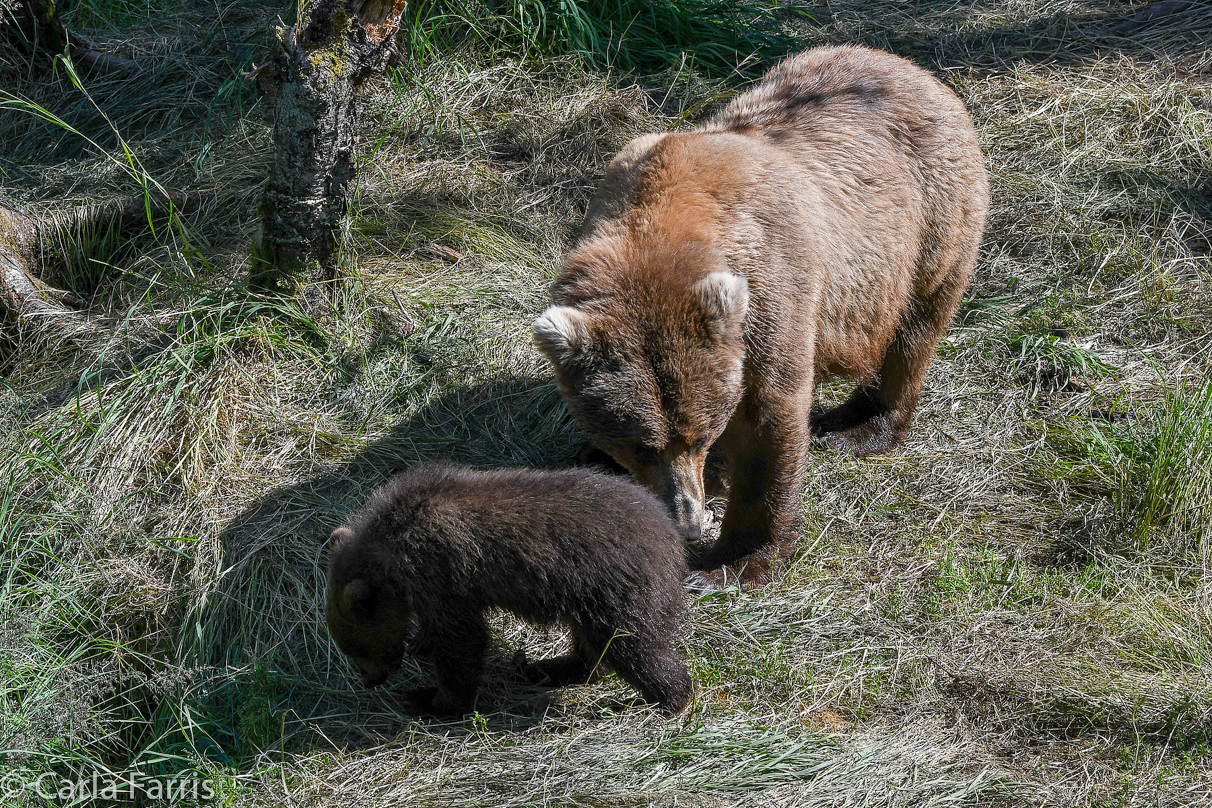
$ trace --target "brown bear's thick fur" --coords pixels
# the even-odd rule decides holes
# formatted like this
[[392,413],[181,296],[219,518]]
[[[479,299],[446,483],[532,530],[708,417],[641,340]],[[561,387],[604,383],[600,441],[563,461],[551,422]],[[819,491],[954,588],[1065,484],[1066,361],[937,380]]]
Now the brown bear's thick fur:
[[[730,460],[731,495],[720,538],[700,563],[702,586],[722,584],[729,566],[749,585],[767,582],[771,562],[792,544],[812,433],[825,445],[863,455],[893,449],[907,433],[928,365],[973,272],[989,203],[988,177],[970,119],[957,97],[923,69],[890,54],[854,47],[826,47],[795,55],[773,68],[762,82],[694,131],[640,137],[619,152],[591,204],[576,247],[568,254],[553,289],[553,304],[535,323],[535,341],[553,363],[570,407],[596,442],[664,500],[687,539],[698,536],[702,514],[704,458],[717,439]],[[845,374],[859,380],[848,402],[809,423],[817,374]]]
[[424,464],[397,475],[376,492],[348,524],[332,533],[326,609],[327,624],[337,646],[354,660],[367,686],[379,685],[399,667],[414,619],[418,637],[434,660],[438,682],[436,691],[418,691],[414,696],[420,710],[449,715],[465,714],[473,707],[488,638],[483,612],[498,606],[540,623],[566,622],[572,629],[575,650],[569,656],[523,665],[523,674],[534,683],[555,686],[591,680],[602,661],[667,712],[681,712],[692,697],[692,681],[673,643],[683,608],[684,554],[678,532],[660,502],[630,481],[582,469],[559,471],[521,470],[476,471],[450,465]]

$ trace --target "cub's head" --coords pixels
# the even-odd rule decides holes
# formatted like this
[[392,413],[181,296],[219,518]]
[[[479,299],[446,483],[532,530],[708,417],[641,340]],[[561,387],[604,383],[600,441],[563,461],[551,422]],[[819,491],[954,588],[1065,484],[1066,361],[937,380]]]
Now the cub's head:
[[330,634],[341,651],[350,657],[360,672],[365,687],[374,687],[382,683],[399,668],[410,631],[408,606],[403,593],[396,592],[384,578],[382,561],[360,544],[352,531],[347,528],[339,528],[332,533],[326,604],[326,619]]
[[709,447],[721,436],[741,398],[744,349],[742,337],[749,301],[747,281],[742,277],[720,268],[692,283],[673,277],[660,284],[625,283],[600,296],[564,296],[569,305],[553,305],[532,326],[537,345],[555,367],[557,382],[577,419],[594,441],[664,501],[684,537],[693,541],[700,536],[703,513],[703,469]]

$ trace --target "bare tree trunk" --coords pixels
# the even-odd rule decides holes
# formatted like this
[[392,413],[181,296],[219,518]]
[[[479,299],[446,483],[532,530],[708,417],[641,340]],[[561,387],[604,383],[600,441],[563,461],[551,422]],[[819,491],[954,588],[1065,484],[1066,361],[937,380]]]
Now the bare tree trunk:
[[99,52],[68,31],[60,18],[55,0],[20,0],[9,12],[11,19],[7,22],[11,33],[15,32],[33,54],[40,53],[52,58],[65,52],[70,54],[74,64],[84,69],[106,73],[113,72],[133,72],[138,70],[138,64],[134,61]]
[[274,158],[260,205],[261,225],[252,250],[252,284],[296,289],[334,281],[341,244],[341,229],[349,205],[355,171],[355,151],[359,121],[363,110],[362,88],[366,79],[383,69],[394,52],[394,41],[406,0],[301,0],[298,23],[288,31],[278,30],[279,43],[272,62],[256,71],[263,84],[267,77],[275,99]]

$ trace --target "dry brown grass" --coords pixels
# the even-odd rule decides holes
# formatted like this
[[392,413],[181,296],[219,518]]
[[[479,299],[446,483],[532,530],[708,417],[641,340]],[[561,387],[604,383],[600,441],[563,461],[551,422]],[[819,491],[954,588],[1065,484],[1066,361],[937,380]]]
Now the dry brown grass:
[[[217,207],[187,221],[190,240],[150,238],[103,254],[110,267],[82,264],[77,279],[102,336],[57,341],[52,330],[7,357],[0,392],[0,509],[0,746],[9,775],[109,767],[206,771],[236,804],[293,805],[1212,805],[1212,581],[1198,493],[1212,474],[1199,432],[1166,432],[1166,409],[1192,424],[1212,366],[1212,189],[1212,14],[1204,5],[1116,34],[1143,3],[983,0],[973,3],[832,2],[808,8],[819,24],[801,30],[805,43],[855,41],[899,51],[938,71],[970,106],[993,173],[994,211],[975,284],[932,369],[912,439],[896,456],[859,461],[818,453],[805,487],[801,552],[783,581],[759,594],[721,593],[694,603],[683,641],[701,692],[688,717],[667,723],[615,680],[547,695],[510,683],[509,650],[554,651],[562,636],[501,617],[477,718],[449,724],[412,719],[397,694],[427,672],[410,663],[389,688],[364,693],[328,640],[319,614],[324,537],[388,470],[433,455],[481,464],[565,464],[581,443],[527,331],[605,162],[633,134],[689,125],[730,89],[680,72],[636,78],[584,69],[572,60],[521,61],[501,54],[458,53],[378,85],[372,96],[350,246],[352,279],[332,321],[316,324],[290,302],[254,296],[240,286],[267,141],[258,106],[237,79],[262,44],[269,6],[180,9],[169,3],[123,17],[79,16],[100,47],[152,57],[152,76],[87,87],[166,188],[218,190]],[[107,159],[17,113],[0,113],[0,169],[8,199],[48,206],[130,192]],[[109,131],[84,98],[62,82],[32,82],[8,69],[5,82],[100,138]],[[1143,519],[1151,475],[1160,475],[1160,517]]]

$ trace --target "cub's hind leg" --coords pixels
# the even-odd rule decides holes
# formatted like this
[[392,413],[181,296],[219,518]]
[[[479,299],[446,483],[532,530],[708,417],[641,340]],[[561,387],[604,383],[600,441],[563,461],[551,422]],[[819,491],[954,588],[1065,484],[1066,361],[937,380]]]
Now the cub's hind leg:
[[534,685],[556,688],[574,684],[584,684],[594,681],[602,674],[601,663],[606,643],[592,641],[581,627],[573,624],[572,629],[574,647],[572,653],[563,656],[532,662],[528,661],[525,651],[519,651],[514,657],[514,663],[525,681]]

